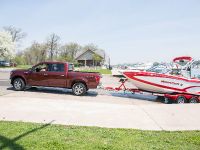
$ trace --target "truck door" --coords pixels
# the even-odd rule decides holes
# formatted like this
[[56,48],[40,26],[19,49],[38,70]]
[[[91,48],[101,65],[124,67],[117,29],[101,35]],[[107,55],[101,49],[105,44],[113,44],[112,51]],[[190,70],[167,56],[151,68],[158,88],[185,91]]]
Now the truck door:
[[38,65],[33,67],[31,72],[30,72],[27,81],[28,79],[28,84],[34,86],[48,86],[47,77],[48,72],[47,69],[47,64],[41,63],[43,64],[38,64]]
[[63,63],[49,63],[48,66],[48,86],[55,87],[66,87],[66,79],[65,64]]

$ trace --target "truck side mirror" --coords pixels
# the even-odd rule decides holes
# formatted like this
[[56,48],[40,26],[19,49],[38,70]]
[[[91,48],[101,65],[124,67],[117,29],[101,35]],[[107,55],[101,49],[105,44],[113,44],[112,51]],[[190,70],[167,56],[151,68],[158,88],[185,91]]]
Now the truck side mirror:
[[29,68],[28,71],[32,72],[33,70],[33,68]]
[[40,72],[40,68],[36,68],[35,70],[36,72]]

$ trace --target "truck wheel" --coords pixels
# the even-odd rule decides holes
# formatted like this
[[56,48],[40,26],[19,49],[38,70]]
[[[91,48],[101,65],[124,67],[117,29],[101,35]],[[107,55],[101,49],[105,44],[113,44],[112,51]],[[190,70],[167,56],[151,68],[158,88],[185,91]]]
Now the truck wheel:
[[186,102],[186,98],[183,96],[178,96],[177,101],[175,101],[179,104],[184,104]]
[[85,84],[81,83],[75,83],[72,87],[72,91],[74,95],[79,96],[84,95],[85,94],[87,89]]
[[192,97],[189,101],[189,103],[198,103],[198,98],[196,97]]
[[14,78],[13,85],[14,89],[17,91],[21,91],[25,89],[25,84],[24,80],[20,78],[16,78],[15,80]]

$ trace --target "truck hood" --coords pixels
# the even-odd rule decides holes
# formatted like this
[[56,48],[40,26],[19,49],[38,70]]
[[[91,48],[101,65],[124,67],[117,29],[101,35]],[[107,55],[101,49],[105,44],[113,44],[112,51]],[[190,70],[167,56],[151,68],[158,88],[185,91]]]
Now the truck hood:
[[14,69],[16,70],[12,70],[12,72],[21,72],[28,71],[28,69]]
[[21,73],[29,71],[28,69],[15,69],[17,70],[12,70],[11,73]]

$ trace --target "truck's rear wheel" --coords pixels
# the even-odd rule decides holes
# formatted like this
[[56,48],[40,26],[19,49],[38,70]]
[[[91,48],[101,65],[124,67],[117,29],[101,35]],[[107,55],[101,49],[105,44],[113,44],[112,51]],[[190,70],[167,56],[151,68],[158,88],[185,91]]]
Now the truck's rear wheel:
[[85,94],[87,90],[87,88],[85,84],[81,83],[75,83],[72,87],[72,91],[74,95],[80,96]]
[[20,91],[25,89],[25,84],[24,80],[20,78],[16,78],[15,80],[14,78],[13,85],[13,86],[16,91]]

